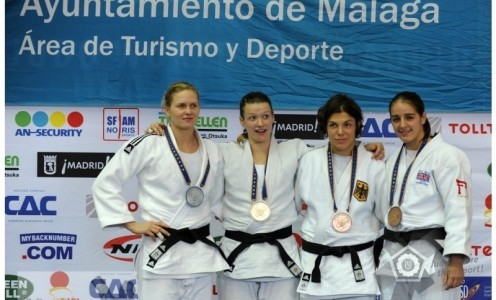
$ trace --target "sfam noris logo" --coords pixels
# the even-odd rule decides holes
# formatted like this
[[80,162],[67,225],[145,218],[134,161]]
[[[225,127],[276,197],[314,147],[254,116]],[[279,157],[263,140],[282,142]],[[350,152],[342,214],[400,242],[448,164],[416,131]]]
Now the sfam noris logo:
[[58,111],[50,113],[42,111],[38,111],[32,114],[26,111],[19,111],[15,116],[15,124],[21,128],[16,129],[15,136],[58,137],[80,137],[82,132],[80,128],[84,122],[84,117],[80,112],[74,111],[66,115],[64,112]]

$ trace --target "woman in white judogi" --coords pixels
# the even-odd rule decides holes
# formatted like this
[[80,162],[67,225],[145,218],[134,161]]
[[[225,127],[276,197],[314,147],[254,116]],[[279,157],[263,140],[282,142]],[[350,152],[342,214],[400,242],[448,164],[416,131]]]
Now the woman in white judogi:
[[373,252],[373,245],[380,232],[380,211],[377,206],[384,198],[385,165],[383,161],[373,160],[362,144],[355,141],[360,135],[363,125],[363,117],[360,107],[348,96],[338,93],[319,109],[317,118],[319,129],[329,137],[329,143],[306,154],[301,160],[297,178],[297,201],[305,203],[307,207],[302,226],[303,245],[301,255],[303,272],[298,288],[302,299],[374,299],[380,293],[376,280]]
[[[146,134],[135,138],[121,147],[93,183],[93,195],[99,219],[103,228],[120,227],[126,228],[134,233],[143,235],[142,246],[135,260],[135,265],[138,277],[138,294],[140,299],[153,300],[187,299],[194,300],[212,298],[212,276],[215,272],[227,269],[228,265],[209,234],[209,227],[212,211],[221,214],[221,198],[223,193],[222,162],[219,149],[215,143],[202,139],[194,127],[199,113],[199,99],[197,90],[189,83],[175,83],[169,87],[162,101],[164,111],[171,121],[166,130],[166,137]],[[138,199],[142,220],[136,220],[127,208],[127,204],[121,193],[124,185],[134,175],[138,181]]]
[[298,139],[277,143],[272,134],[274,115],[268,95],[258,92],[246,94],[241,101],[240,122],[246,131],[244,142],[219,144],[224,158],[225,193],[223,200],[223,225],[226,230],[221,246],[229,261],[233,264],[232,269],[218,276],[218,296],[222,300],[286,299],[284,300],[298,299],[296,291],[297,279],[300,274],[298,245],[292,234],[292,225],[296,220],[299,212],[294,201],[294,181],[300,158],[308,149],[305,143]]
[[388,196],[385,200],[388,205],[383,208],[385,218],[384,247],[380,257],[380,264],[377,271],[383,299],[460,299],[460,286],[464,279],[463,264],[469,261],[472,208],[471,199],[471,169],[469,160],[461,150],[444,142],[440,134],[431,136],[431,128],[425,112],[424,104],[420,96],[413,92],[401,92],[394,97],[390,103],[389,108],[393,128],[404,145],[393,153],[387,161],[388,187]]

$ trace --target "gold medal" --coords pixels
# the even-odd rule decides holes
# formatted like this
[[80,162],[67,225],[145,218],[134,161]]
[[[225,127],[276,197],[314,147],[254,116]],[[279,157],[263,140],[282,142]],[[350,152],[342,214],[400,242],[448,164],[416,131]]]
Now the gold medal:
[[265,221],[270,215],[270,207],[265,203],[267,202],[263,201],[260,200],[253,203],[250,212],[251,216],[257,221]]
[[335,231],[340,233],[348,231],[351,227],[352,223],[352,219],[350,215],[348,213],[342,212],[338,212],[340,213],[335,213],[332,219],[332,226]]
[[399,206],[392,206],[388,211],[388,212],[387,216],[389,225],[393,227],[398,227],[396,226],[400,225],[402,217],[402,212]]

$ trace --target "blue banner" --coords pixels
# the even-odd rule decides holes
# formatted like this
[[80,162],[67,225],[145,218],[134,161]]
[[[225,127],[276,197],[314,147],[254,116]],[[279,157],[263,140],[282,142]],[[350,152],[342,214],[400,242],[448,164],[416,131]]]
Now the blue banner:
[[332,95],[338,92],[350,94],[366,111],[386,111],[389,100],[399,91],[410,90],[418,92],[426,102],[427,110],[433,112],[491,112],[491,2],[486,0],[462,1],[438,0],[425,1],[417,0],[386,1],[314,0],[291,1],[287,0],[155,0],[6,0],[6,40],[5,44],[6,82],[5,105],[102,106],[158,107],[164,90],[174,81],[188,81],[197,86],[201,95],[202,106],[208,108],[236,108],[243,94],[257,89],[270,95],[276,109],[315,110]]

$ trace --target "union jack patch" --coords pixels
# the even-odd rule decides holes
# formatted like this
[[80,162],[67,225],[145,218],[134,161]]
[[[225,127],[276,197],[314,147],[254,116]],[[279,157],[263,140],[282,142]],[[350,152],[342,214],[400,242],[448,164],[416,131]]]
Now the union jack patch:
[[423,170],[419,170],[416,177],[416,183],[427,185],[429,183],[430,179],[430,173],[427,171]]
[[357,180],[355,186],[354,192],[353,194],[356,199],[361,202],[367,201],[368,193],[369,188],[367,183],[359,180]]

